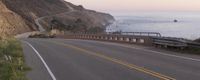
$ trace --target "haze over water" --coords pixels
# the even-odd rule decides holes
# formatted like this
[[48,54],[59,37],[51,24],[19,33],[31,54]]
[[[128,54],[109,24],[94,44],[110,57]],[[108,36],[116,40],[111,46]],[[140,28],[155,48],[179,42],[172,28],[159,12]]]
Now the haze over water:
[[[191,13],[185,12],[133,12],[129,13],[112,13],[115,17],[116,18],[116,22],[114,24],[107,28],[107,31],[110,32],[116,31],[131,32],[158,32],[162,34],[162,36],[173,37],[178,37],[190,39],[195,39],[200,38],[200,13],[198,12],[189,12]],[[174,21],[175,19],[179,21],[176,24]]]
[[[82,5],[86,8],[103,12],[111,13],[116,19],[117,20],[114,26],[118,26],[117,28],[115,27],[109,27],[109,29],[116,30],[121,30],[125,32],[129,31],[132,32],[136,31],[139,32],[160,32],[163,36],[178,37],[193,39],[200,38],[200,0],[66,0],[78,5]],[[173,23],[174,19],[177,19],[178,21],[177,23]]]

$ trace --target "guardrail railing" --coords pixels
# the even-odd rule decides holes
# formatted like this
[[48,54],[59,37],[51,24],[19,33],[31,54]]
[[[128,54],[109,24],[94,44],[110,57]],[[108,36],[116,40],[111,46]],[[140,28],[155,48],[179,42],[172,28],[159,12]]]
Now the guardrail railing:
[[114,34],[123,35],[127,35],[140,36],[152,36],[161,37],[161,34],[157,32],[108,32],[108,34]]
[[129,43],[145,45],[150,45],[148,46],[152,45],[161,46],[168,48],[166,47],[175,47],[183,49],[187,47],[191,47],[200,48],[200,44],[198,43],[192,42],[192,41],[181,38],[169,37],[161,37],[161,34],[156,32],[113,32],[111,33],[103,33],[99,34],[91,33],[80,33],[70,34],[66,34],[58,37],[60,37],[74,39],[79,39],[96,40],[101,40],[105,41],[120,42]]
[[168,47],[177,47],[183,49],[188,46],[188,45],[184,39],[180,38],[164,37],[152,37],[153,43],[153,45],[158,46],[163,46],[167,48]]
[[99,33],[91,33],[85,32],[87,33],[80,32],[82,33],[73,33],[76,34],[103,34],[116,35],[126,35],[139,36],[150,36],[161,37],[161,34],[157,32],[113,32]]
[[188,40],[181,38],[167,37],[152,37],[153,43],[155,45],[157,45],[167,47],[175,47],[182,48],[182,49],[187,47],[200,48],[200,43],[194,42],[190,40]]
[[75,34],[66,34],[62,36],[58,36],[60,37],[74,39],[81,39],[94,40],[98,40],[109,41],[116,42],[131,43],[135,44],[148,45],[152,45],[152,40],[150,36],[146,35],[147,36],[135,35],[126,35],[122,34],[124,35],[118,34],[114,34],[108,33],[110,34],[106,33],[108,34],[82,34],[79,33]]
[[200,43],[194,42],[187,42],[187,43],[189,47],[200,48]]

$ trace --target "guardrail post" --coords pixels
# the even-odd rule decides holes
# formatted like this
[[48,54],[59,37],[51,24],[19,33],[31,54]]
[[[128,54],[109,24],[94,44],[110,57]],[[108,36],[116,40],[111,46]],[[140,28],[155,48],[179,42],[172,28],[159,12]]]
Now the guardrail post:
[[84,40],[86,37],[86,35],[83,35]]
[[110,37],[109,40],[112,40],[114,38]]
[[97,39],[99,39],[99,36],[97,36]]
[[118,37],[115,37],[116,42],[118,39]]
[[108,40],[108,37],[106,35],[105,40]]
[[139,39],[139,43],[145,43],[145,40],[143,39]]
[[75,35],[74,38],[77,38],[77,35]]
[[92,39],[95,39],[95,36],[93,35]]
[[84,35],[81,35],[81,38],[84,38]]
[[131,40],[128,38],[127,37],[125,41],[128,42]]
[[123,37],[120,37],[120,41],[123,41]]
[[136,43],[138,41],[134,38],[132,38],[132,42]]
[[101,37],[102,41],[104,38],[102,35]]

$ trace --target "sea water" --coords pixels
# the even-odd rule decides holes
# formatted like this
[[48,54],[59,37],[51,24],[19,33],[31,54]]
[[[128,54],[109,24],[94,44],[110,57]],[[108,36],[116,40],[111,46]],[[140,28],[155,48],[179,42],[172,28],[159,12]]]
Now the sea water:
[[[115,17],[116,20],[113,24],[108,27],[107,28],[107,32],[121,31],[124,32],[157,32],[161,33],[162,36],[169,37],[177,37],[191,39],[195,39],[200,38],[200,12],[133,12],[131,13],[112,13]],[[176,20],[179,22],[174,22],[174,20]]]

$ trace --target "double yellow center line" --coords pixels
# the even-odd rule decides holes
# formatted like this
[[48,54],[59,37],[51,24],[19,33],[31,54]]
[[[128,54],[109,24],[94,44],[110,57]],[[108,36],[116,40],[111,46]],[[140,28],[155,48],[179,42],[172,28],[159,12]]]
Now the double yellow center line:
[[130,69],[132,69],[145,73],[158,78],[161,80],[177,80],[175,79],[170,77],[156,72],[146,69],[142,67],[140,67],[130,63],[117,59],[110,57],[107,56],[100,53],[90,51],[82,48],[78,47],[68,44],[58,42],[54,41],[51,41],[54,43],[60,45],[62,45],[66,47],[75,49],[91,55],[104,59],[110,61],[124,66]]

